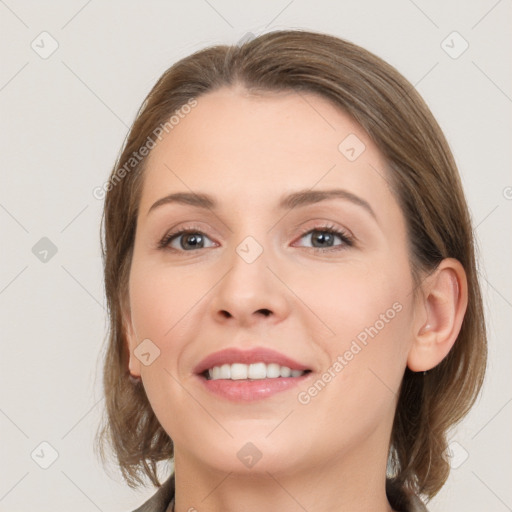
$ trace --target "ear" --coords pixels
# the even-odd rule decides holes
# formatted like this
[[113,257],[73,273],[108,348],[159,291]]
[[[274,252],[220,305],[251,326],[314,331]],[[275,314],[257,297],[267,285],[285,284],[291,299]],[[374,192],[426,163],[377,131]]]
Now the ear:
[[129,306],[126,301],[123,301],[122,312],[122,319],[123,331],[129,354],[129,372],[134,377],[141,377],[141,364],[139,359],[134,355],[134,351],[138,344],[138,339],[134,329]]
[[466,273],[462,265],[457,259],[447,258],[440,263],[433,274],[429,275],[421,285],[420,296],[415,307],[415,318],[413,336],[413,342],[408,355],[407,364],[410,369],[415,372],[430,370],[440,363],[450,351],[458,336],[467,307],[468,298]]

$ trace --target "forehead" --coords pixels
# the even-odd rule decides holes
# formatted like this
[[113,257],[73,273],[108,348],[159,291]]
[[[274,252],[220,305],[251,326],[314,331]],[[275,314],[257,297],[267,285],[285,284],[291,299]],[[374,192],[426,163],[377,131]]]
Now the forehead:
[[326,99],[316,94],[292,91],[266,93],[255,95],[238,86],[214,91],[197,98],[197,103],[157,144],[149,156],[141,202],[141,211],[147,211],[153,202],[166,193],[178,191],[199,191],[214,194],[222,201],[237,202],[244,206],[254,202],[262,206],[281,197],[284,193],[304,189],[343,187],[372,203],[381,202],[383,207],[389,207],[395,200],[389,189],[383,157],[363,129],[345,113]]

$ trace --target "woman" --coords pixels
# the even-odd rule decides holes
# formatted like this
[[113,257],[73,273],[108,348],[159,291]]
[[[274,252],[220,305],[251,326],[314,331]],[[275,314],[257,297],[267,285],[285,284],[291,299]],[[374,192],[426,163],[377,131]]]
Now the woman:
[[469,215],[456,166],[444,136],[423,100],[396,70],[364,49],[331,36],[302,31],[281,31],[263,35],[241,45],[211,47],[183,59],[164,73],[143,103],[107,185],[104,216],[104,263],[111,327],[104,370],[107,416],[99,441],[111,444],[125,479],[132,488],[143,483],[144,475],[159,487],[156,462],[174,460],[174,472],[140,511],[233,511],[282,510],[419,511],[439,491],[449,475],[446,432],[469,411],[481,387],[486,361],[486,338]]

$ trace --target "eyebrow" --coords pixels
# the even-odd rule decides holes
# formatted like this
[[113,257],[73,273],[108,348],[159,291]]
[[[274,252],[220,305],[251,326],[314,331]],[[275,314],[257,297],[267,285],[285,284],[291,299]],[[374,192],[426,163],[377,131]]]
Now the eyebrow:
[[[277,208],[282,209],[291,209],[305,206],[332,199],[343,199],[363,208],[376,220],[376,214],[368,202],[360,197],[350,192],[343,189],[319,190],[315,191],[306,189],[292,193],[281,198]],[[160,206],[174,203],[188,205],[203,209],[214,210],[218,207],[218,203],[212,196],[202,193],[195,193],[180,192],[170,194],[156,201],[148,210],[148,214]]]

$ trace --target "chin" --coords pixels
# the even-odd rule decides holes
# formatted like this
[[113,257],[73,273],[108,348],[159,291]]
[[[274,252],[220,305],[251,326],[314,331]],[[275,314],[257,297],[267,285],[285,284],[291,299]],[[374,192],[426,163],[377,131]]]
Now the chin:
[[303,454],[297,449],[297,444],[280,445],[272,441],[272,435],[268,436],[268,430],[258,436],[239,435],[229,440],[217,440],[217,445],[210,444],[197,452],[198,445],[194,447],[197,459],[202,463],[217,471],[225,473],[233,473],[241,476],[248,475],[254,476],[259,475],[268,476],[268,472],[273,474],[283,472],[290,473],[291,468],[297,469],[298,465],[303,458]]

